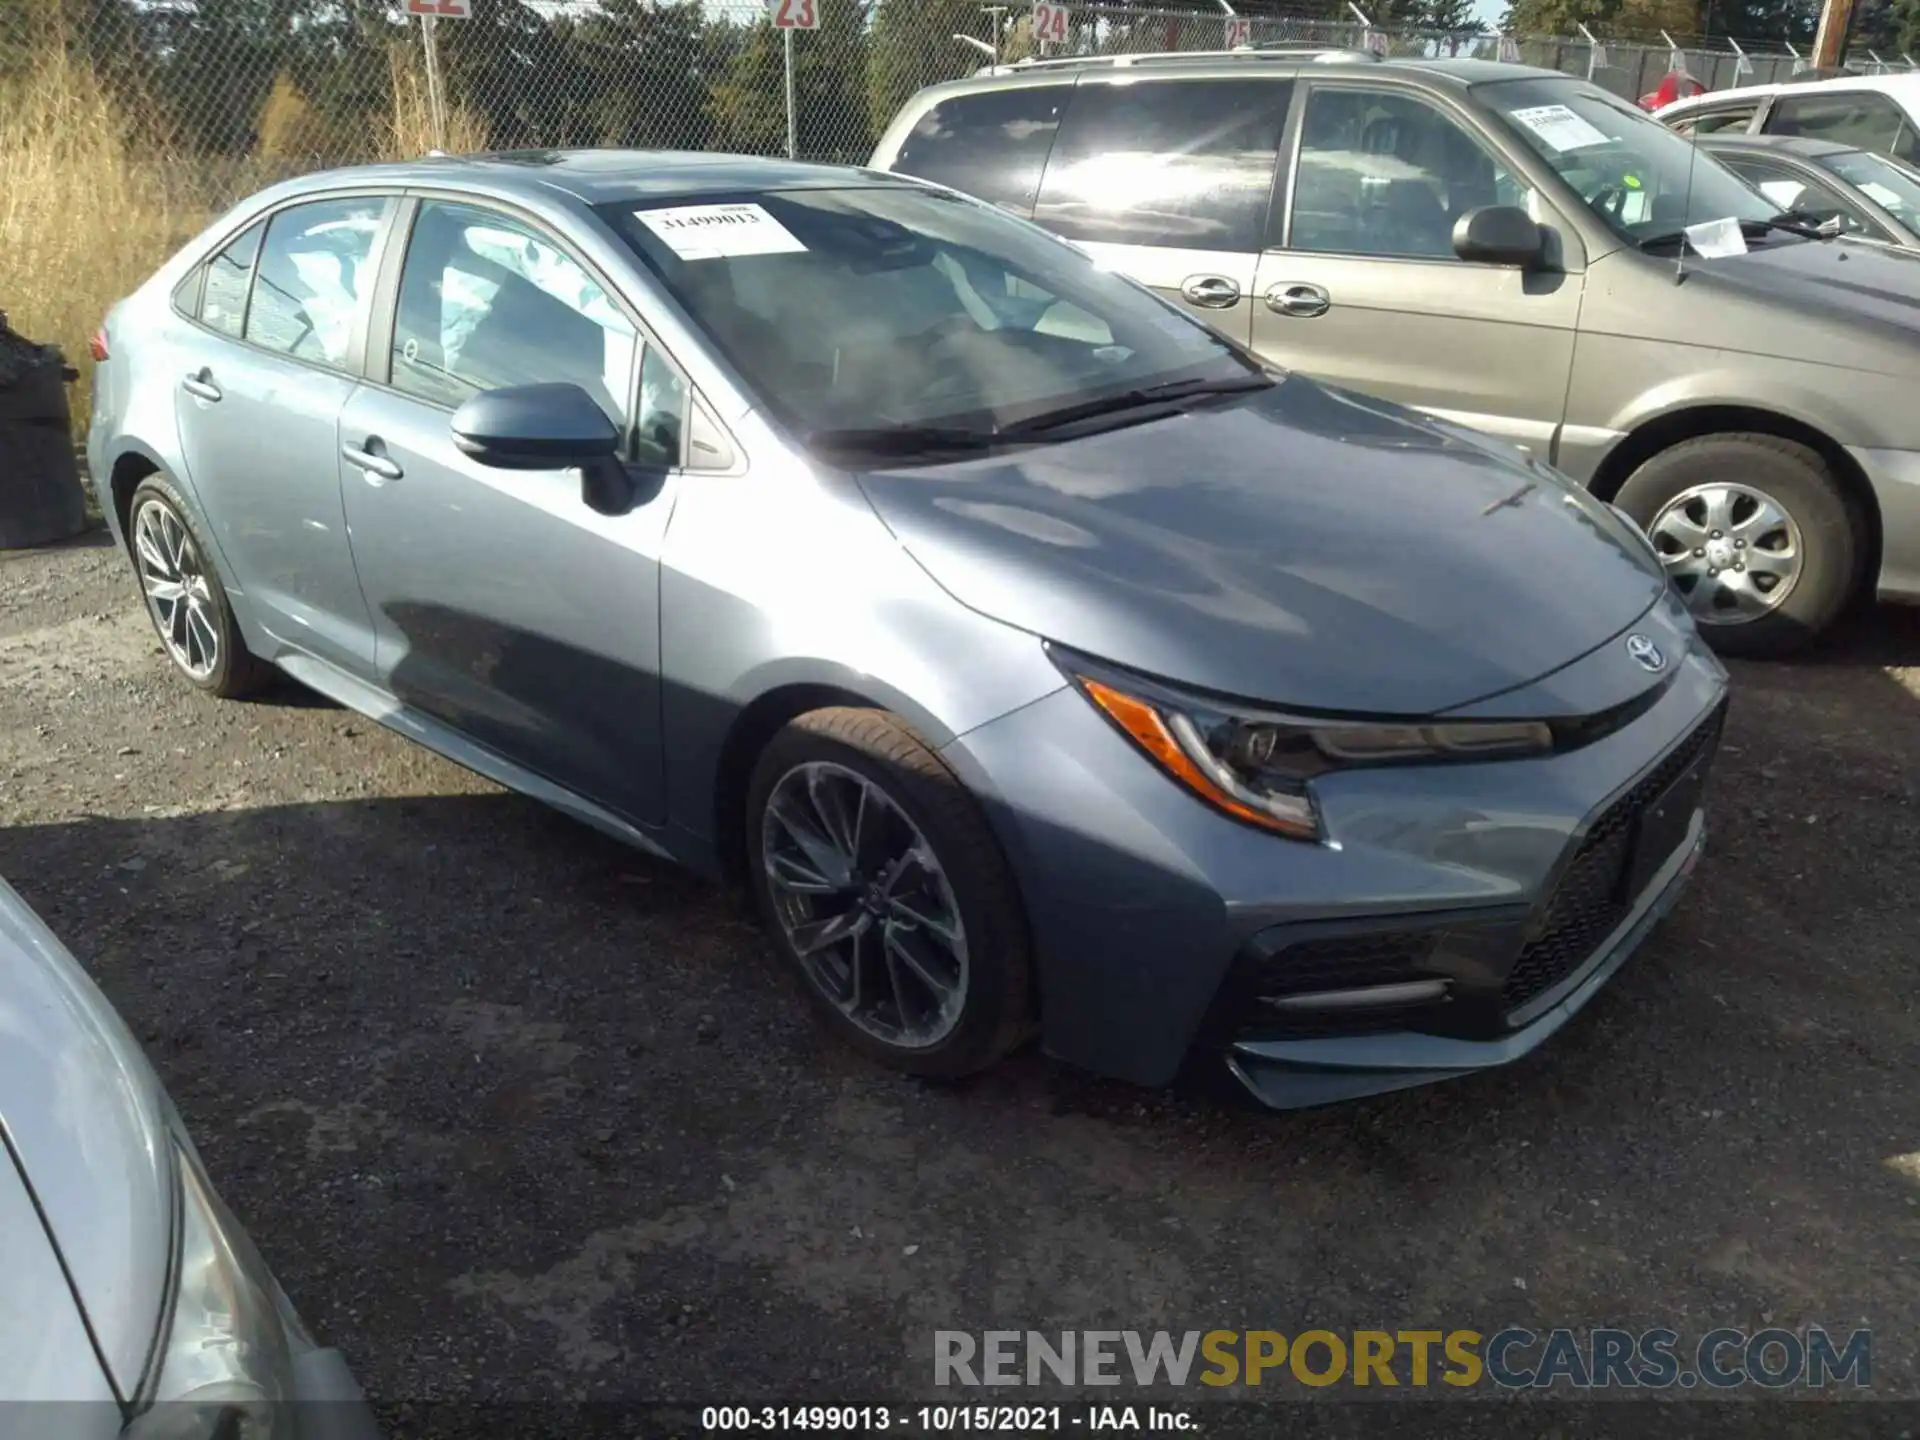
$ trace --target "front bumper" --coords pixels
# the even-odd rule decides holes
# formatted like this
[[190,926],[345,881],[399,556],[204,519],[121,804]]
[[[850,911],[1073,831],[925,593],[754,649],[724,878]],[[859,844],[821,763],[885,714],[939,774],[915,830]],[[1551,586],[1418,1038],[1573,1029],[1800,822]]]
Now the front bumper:
[[[1670,677],[1637,718],[1591,743],[1539,759],[1346,772],[1315,782],[1330,844],[1300,845],[1238,825],[1183,791],[1137,754],[1078,693],[1065,690],[959,738],[942,752],[983,800],[1022,887],[1037,956],[1043,1048],[1068,1062],[1119,1078],[1158,1086],[1193,1068],[1228,1066],[1265,1103],[1296,1107],[1417,1084],[1508,1061],[1542,1043],[1594,994],[1675,900],[1700,851],[1704,829],[1694,789],[1716,746],[1727,675],[1669,596],[1635,624],[1671,656]],[[1596,695],[1617,701],[1625,652],[1617,639],[1570,667],[1471,713],[1587,714]],[[1329,992],[1370,991],[1362,1007],[1337,1015],[1283,1012],[1307,990],[1318,1004]],[[1310,975],[1260,968],[1277,954],[1293,966],[1312,939]],[[1647,806],[1664,816],[1659,847],[1639,839]],[[1397,1010],[1379,998],[1405,990]]]

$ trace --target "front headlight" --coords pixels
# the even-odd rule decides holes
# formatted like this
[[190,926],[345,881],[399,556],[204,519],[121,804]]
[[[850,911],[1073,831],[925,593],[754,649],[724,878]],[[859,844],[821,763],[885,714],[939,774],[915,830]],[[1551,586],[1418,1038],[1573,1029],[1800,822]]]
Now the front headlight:
[[1339,769],[1409,763],[1508,758],[1546,753],[1554,744],[1550,727],[1537,721],[1441,721],[1387,722],[1285,715],[1189,695],[1056,651],[1056,658],[1080,690],[1114,725],[1177,782],[1234,819],[1297,839],[1320,840],[1322,829],[1310,783],[1317,776]]
[[129,1440],[278,1440],[291,1432],[293,1388],[292,1367],[277,1287],[245,1235],[192,1162],[176,1152],[181,1224],[175,1291],[148,1407],[125,1433]]

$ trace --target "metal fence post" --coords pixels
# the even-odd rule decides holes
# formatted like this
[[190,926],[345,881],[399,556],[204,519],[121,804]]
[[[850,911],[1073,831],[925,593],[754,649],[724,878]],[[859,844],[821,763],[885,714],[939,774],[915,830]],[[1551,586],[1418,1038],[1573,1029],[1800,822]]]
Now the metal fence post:
[[435,149],[444,151],[446,144],[445,111],[437,45],[436,17],[424,14],[421,18],[429,115],[429,123]]
[[784,81],[787,134],[786,151],[789,160],[797,157],[797,136],[793,28],[783,29],[784,45]]

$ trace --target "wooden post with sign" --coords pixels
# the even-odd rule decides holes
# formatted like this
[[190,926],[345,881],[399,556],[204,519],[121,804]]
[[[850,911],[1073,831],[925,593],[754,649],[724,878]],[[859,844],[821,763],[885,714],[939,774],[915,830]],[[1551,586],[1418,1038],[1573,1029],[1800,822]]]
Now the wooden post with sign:
[[407,0],[407,14],[418,16],[421,21],[430,124],[435,150],[444,151],[446,144],[446,109],[444,88],[439,61],[436,27],[439,19],[471,19],[471,0]]
[[820,0],[772,0],[772,25],[782,32],[785,110],[786,114],[786,152],[789,159],[797,158],[797,128],[793,34],[795,30],[816,31],[820,26]]

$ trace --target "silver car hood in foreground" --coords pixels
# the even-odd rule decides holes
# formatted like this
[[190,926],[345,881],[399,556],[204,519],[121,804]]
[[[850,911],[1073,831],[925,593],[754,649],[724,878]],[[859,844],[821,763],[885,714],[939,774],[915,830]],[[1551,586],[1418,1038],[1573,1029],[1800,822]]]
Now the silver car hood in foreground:
[[1488,443],[1395,406],[1290,376],[1270,390],[1232,404],[1002,456],[863,473],[860,485],[901,543],[958,601],[994,618],[1112,662],[1218,693],[1313,709],[1379,715],[1431,715],[1531,682],[1589,652],[1641,617],[1666,584],[1648,550],[1598,500]]
[[[139,1383],[161,1316],[173,1226],[173,1173],[157,1081],[132,1035],[79,965],[10,887],[0,880],[0,1121],[74,1280],[102,1352],[123,1392]],[[67,1293],[46,1294],[43,1269],[7,1273],[0,1287],[0,1340],[11,1336],[16,1325],[57,1324],[60,1311],[73,1309]],[[9,1344],[0,1349],[0,1396],[16,1397],[31,1377],[14,1373],[22,1355]],[[76,1362],[97,1366],[83,1339]],[[0,1174],[0,1187],[16,1179],[9,1164]],[[11,1214],[12,1200],[0,1197],[0,1215]]]

